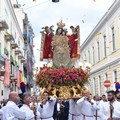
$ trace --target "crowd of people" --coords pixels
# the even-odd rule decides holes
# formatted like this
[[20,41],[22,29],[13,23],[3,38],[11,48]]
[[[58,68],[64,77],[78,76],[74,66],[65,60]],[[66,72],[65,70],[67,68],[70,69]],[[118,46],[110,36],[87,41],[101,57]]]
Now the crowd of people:
[[88,90],[84,90],[83,89],[81,98],[72,98],[67,100],[63,100],[52,97],[49,97],[49,93],[46,91],[45,90],[38,101],[38,99],[36,95],[31,96],[27,93],[22,93],[24,94],[19,95],[15,92],[10,92],[9,97],[9,99],[6,105],[2,106],[0,110],[0,120],[120,120],[120,92],[118,91],[116,92],[112,90],[107,92],[107,98],[106,95],[102,95],[101,98],[99,95],[95,95],[93,98],[91,94],[90,94]]

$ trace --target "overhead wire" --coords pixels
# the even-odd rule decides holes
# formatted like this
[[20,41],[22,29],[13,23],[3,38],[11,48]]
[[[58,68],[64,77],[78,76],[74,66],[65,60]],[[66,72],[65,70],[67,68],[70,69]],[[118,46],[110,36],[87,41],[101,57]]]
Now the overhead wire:
[[[25,8],[22,8],[23,10],[31,9],[32,8],[39,6],[46,3],[50,2],[50,0],[47,0],[47,1],[40,3],[39,3],[35,5],[30,6]],[[1,16],[0,17],[0,18],[4,18],[4,17],[9,15],[11,14],[6,14]],[[14,11],[17,12],[21,12],[21,9],[20,10]],[[17,9],[21,8],[22,7],[20,7]]]

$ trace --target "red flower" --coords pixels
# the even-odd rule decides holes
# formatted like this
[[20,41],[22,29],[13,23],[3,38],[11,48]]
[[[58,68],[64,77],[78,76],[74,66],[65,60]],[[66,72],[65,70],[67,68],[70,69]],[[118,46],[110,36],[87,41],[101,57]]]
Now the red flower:
[[36,78],[39,83],[37,83],[41,86],[49,85],[49,83],[59,85],[59,84],[62,85],[73,85],[81,82],[82,80],[84,83],[88,81],[88,74],[83,70],[79,68],[47,68],[46,66],[40,69],[43,69],[38,73]]

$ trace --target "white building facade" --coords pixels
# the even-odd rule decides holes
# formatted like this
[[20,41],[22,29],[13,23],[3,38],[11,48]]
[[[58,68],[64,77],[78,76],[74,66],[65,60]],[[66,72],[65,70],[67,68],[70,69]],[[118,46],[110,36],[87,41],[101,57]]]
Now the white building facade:
[[[24,53],[25,52],[24,45],[25,47],[24,41],[25,41],[23,36],[24,24],[25,14],[21,8],[15,6],[18,5],[17,0],[0,0],[0,62],[1,65],[0,70],[0,97],[6,99],[8,98],[8,93],[11,91],[19,91],[20,86],[20,82],[25,82],[26,84],[27,79],[24,74],[24,64],[28,63],[27,62],[27,58]],[[4,84],[5,79],[6,67],[7,66],[3,65],[4,56],[7,56],[8,59],[10,64],[10,70],[8,70],[10,73],[9,80],[5,81],[9,84]]]
[[98,94],[100,95],[105,94],[106,90],[106,89],[104,86],[104,82],[105,80],[109,80],[111,82],[111,86],[107,89],[114,89],[115,91],[115,82],[120,82],[120,0],[116,0],[108,10],[90,34],[85,41],[81,46],[81,61],[85,61],[91,64],[92,65],[90,73],[90,82],[89,86],[90,90],[93,94],[93,95]]

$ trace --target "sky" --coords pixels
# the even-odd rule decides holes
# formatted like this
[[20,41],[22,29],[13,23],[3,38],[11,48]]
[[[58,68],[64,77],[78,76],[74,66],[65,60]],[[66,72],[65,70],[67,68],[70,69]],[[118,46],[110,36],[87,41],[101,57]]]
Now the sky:
[[53,3],[52,0],[36,0],[34,3],[33,0],[18,0],[19,4],[21,4],[21,6],[28,15],[28,17],[32,27],[35,34],[34,43],[35,47],[34,48],[35,62],[36,60],[35,66],[39,66],[40,64],[40,49],[41,37],[40,32],[42,27],[54,25],[54,27],[55,31],[57,27],[56,23],[60,21],[62,18],[63,23],[67,24],[66,25],[65,28],[67,28],[69,33],[71,32],[69,28],[71,25],[75,26],[79,25],[80,27],[80,43],[82,44],[94,28],[103,16],[104,15],[115,0],[58,0],[61,1],[57,3]]

